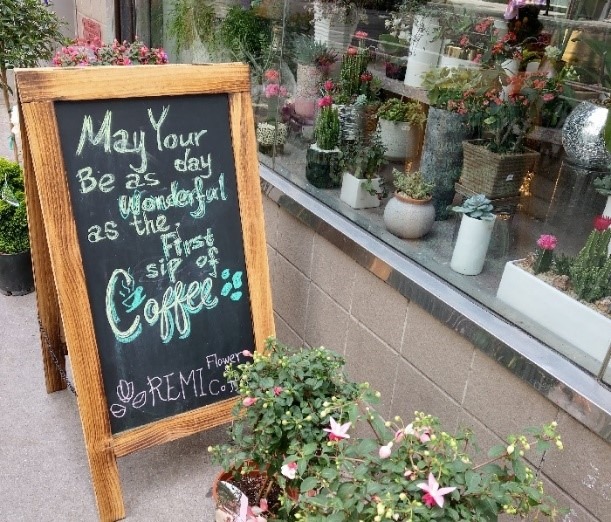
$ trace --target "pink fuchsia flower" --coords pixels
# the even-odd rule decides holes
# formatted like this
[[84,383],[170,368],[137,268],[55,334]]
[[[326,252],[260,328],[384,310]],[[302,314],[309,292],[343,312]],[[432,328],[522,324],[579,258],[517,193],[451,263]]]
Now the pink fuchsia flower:
[[414,475],[414,471],[410,469],[406,469],[406,470],[404,473],[404,477],[408,479],[412,478]]
[[265,71],[264,76],[266,80],[270,82],[276,83],[278,82],[280,78],[280,74],[278,70],[273,69],[269,69]]
[[245,357],[253,357],[253,353],[250,351],[246,349],[245,348],[242,352],[242,355]]
[[329,433],[328,437],[332,441],[338,441],[344,439],[350,438],[347,432],[351,425],[351,421],[341,425],[335,421],[334,417],[330,417],[329,421],[331,426],[322,430]]
[[324,83],[324,87],[325,91],[329,92],[333,90],[335,86],[332,80],[326,80]]
[[358,51],[357,48],[350,46],[349,48],[348,46],[347,53],[349,55],[356,55]]
[[255,397],[246,397],[242,402],[243,406],[248,407],[249,407],[255,404],[257,400],[257,398]]
[[275,396],[279,396],[282,393],[283,389],[283,388],[279,386],[275,386],[273,389],[273,392]]
[[537,241],[537,246],[543,250],[554,250],[557,245],[557,239],[554,235],[544,234],[539,237]]
[[358,39],[362,39],[367,38],[368,34],[367,32],[361,31],[356,31],[355,35],[353,36]]
[[333,101],[330,95],[326,95],[318,100],[318,105],[320,108],[329,107],[333,104]]
[[604,231],[611,226],[611,217],[608,217],[603,215],[599,215],[594,218],[593,225],[595,230],[602,232]]
[[295,479],[296,475],[297,467],[297,463],[295,462],[291,462],[287,464],[286,464],[281,467],[281,474],[291,480]]
[[405,435],[404,431],[402,429],[395,431],[394,440],[398,443],[400,443],[403,439]]
[[429,472],[428,483],[420,483],[416,486],[425,491],[425,495],[423,495],[423,500],[428,507],[432,507],[436,505],[443,508],[444,503],[444,499],[443,495],[450,493],[456,489],[456,487],[451,487],[439,488],[439,485],[433,474]]
[[275,83],[271,83],[266,85],[264,93],[266,98],[269,98],[274,96],[278,96],[280,92],[280,86]]
[[380,447],[379,450],[379,456],[382,460],[383,459],[389,458],[392,452],[392,442],[387,443],[389,444]]

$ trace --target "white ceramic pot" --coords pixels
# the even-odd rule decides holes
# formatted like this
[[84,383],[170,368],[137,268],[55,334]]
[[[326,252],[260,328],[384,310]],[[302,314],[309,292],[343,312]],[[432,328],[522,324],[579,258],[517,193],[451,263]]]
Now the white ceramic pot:
[[439,28],[439,20],[435,17],[420,15],[416,15],[414,19],[410,43],[410,49],[404,83],[409,86],[418,87],[422,86],[422,74],[437,66],[439,60],[443,41],[434,37]]
[[532,61],[527,64],[526,67],[525,71],[528,73],[534,73],[538,71],[540,66],[540,62],[538,61]]
[[406,122],[400,122],[392,121],[380,118],[378,124],[382,143],[386,149],[385,156],[387,159],[398,160],[410,159],[416,156],[418,151],[419,135],[418,128]]
[[464,275],[478,275],[482,271],[491,237],[494,224],[494,220],[486,221],[472,218],[463,214],[452,257],[450,267],[455,271]]
[[576,347],[599,362],[603,361],[608,349],[611,336],[611,319],[580,302],[519,267],[515,261],[506,263],[500,284],[497,293],[499,299],[567,342]]
[[481,64],[473,61],[454,57],[445,55],[442,55],[439,62],[439,67],[459,68],[468,69],[481,69]]
[[[346,203],[355,209],[372,208],[380,206],[380,201],[376,193],[372,194],[365,189],[364,186],[368,180],[358,178],[347,172],[343,174],[340,196],[340,200]],[[371,182],[372,187],[377,193],[381,192],[380,182],[380,178],[373,178]]]
[[341,55],[345,53],[352,40],[357,27],[359,17],[356,9],[352,9],[346,16],[340,16],[333,18],[329,18],[323,15],[319,8],[315,3],[314,24],[314,37],[315,41],[326,44],[328,48],[337,52]]
[[427,200],[415,200],[397,193],[388,202],[384,210],[383,218],[386,228],[393,234],[403,239],[417,239],[427,234],[432,229],[435,218],[435,209],[431,199]]
[[514,76],[518,73],[520,65],[520,60],[514,59],[509,59],[501,62],[501,67],[505,73],[509,76]]

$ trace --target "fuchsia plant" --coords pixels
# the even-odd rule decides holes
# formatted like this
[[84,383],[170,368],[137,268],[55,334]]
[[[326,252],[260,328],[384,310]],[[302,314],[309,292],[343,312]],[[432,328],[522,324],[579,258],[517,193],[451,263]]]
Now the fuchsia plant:
[[[437,419],[418,411],[408,425],[398,417],[385,422],[372,407],[379,396],[366,383],[358,385],[347,380],[342,371],[343,358],[324,348],[294,349],[270,340],[265,354],[254,354],[253,361],[227,370],[227,378],[236,383],[242,401],[237,403],[235,419],[230,430],[231,443],[209,449],[226,471],[234,470],[237,486],[240,478],[255,468],[264,474],[257,494],[248,500],[255,520],[302,522],[351,521],[379,522],[385,520],[405,521],[453,520],[494,521],[500,513],[516,515],[538,512],[553,517],[557,512],[553,500],[544,495],[541,483],[523,457],[532,447],[545,452],[551,446],[563,447],[554,423],[529,431],[529,435],[510,435],[504,443],[490,449],[487,457],[474,461],[471,432],[467,430],[453,435],[443,430]],[[272,500],[272,491],[281,492],[279,501]]]

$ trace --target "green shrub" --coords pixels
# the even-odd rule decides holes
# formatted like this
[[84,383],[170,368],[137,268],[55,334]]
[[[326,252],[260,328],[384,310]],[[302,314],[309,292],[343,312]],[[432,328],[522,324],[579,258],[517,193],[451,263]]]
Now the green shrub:
[[11,254],[22,252],[29,249],[29,241],[24,189],[23,175],[20,165],[0,157],[0,253]]

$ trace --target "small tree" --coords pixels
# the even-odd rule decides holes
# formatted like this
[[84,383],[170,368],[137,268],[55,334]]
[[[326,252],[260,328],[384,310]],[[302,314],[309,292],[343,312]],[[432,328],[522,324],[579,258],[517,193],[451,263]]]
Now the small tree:
[[[7,70],[16,67],[35,67],[40,60],[49,60],[53,55],[55,45],[63,38],[59,30],[60,22],[56,14],[47,8],[51,2],[39,0],[0,0],[0,54],[0,84],[6,108],[10,113],[10,101],[9,96],[11,92],[7,77]],[[15,155],[18,160],[18,154],[15,148]]]

